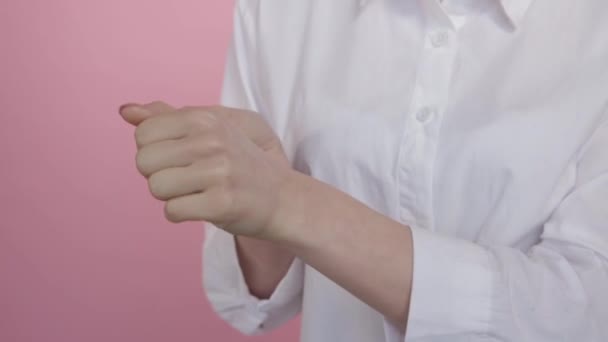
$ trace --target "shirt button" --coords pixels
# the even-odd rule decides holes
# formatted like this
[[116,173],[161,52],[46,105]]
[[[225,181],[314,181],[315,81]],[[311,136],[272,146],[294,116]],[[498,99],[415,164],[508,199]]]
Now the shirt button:
[[431,120],[435,112],[435,109],[431,107],[422,107],[416,114],[416,118],[419,122],[424,123],[425,123]]
[[434,47],[437,48],[447,45],[449,41],[449,35],[447,31],[437,31],[439,32],[435,32],[430,35],[431,42]]

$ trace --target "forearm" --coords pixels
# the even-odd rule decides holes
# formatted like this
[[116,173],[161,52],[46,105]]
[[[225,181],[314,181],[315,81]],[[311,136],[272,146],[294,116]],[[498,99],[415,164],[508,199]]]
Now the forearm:
[[237,235],[235,241],[239,263],[249,290],[251,294],[261,299],[269,298],[280,281],[286,274],[294,258],[293,253],[286,249],[272,242],[243,236]]
[[349,195],[311,177],[294,171],[294,179],[281,191],[282,201],[267,238],[285,247],[306,263],[325,275],[381,313],[404,331],[410,296],[412,268],[412,240],[410,228],[375,211]]

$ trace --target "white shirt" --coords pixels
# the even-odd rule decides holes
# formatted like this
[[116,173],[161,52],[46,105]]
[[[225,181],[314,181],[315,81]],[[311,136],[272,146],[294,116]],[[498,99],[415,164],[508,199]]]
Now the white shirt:
[[370,207],[413,228],[414,272],[407,335],[402,336],[382,315],[297,258],[270,298],[261,300],[249,294],[236,258],[233,236],[208,223],[203,258],[204,289],[217,314],[245,334],[266,332],[302,312],[301,342],[494,341],[537,342],[608,341],[608,0],[454,0],[442,5],[435,0],[241,0],[235,13],[235,30],[226,68],[222,104],[255,110],[266,119],[280,137],[293,167],[357,198]]

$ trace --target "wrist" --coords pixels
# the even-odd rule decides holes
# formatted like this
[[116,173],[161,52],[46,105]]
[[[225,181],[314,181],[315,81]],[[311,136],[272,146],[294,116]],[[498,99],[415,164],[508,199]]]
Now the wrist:
[[277,192],[277,204],[263,238],[277,243],[284,244],[298,238],[302,231],[301,227],[306,226],[307,203],[313,191],[312,182],[312,178],[296,170],[290,169]]

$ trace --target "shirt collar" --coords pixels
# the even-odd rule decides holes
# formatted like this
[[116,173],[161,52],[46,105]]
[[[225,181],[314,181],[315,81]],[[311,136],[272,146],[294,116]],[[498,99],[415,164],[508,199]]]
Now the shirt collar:
[[[520,25],[533,0],[487,0],[497,2],[513,30],[516,30]],[[456,26],[449,16],[442,10],[439,0],[419,0],[421,4],[427,14],[431,15],[438,19],[445,24],[453,28]],[[363,6],[374,0],[359,0],[360,5]],[[411,1],[413,0],[406,0]]]
[[515,30],[519,27],[521,23],[533,0],[497,0],[499,1],[504,12],[510,23]]
[[[533,0],[486,0],[490,6],[497,6],[497,9],[503,13],[513,31],[517,30],[520,26]],[[438,0],[421,0],[426,10],[433,8],[433,11],[437,12],[437,8],[442,8]],[[459,0],[464,2],[464,5],[477,6],[484,6],[480,3],[475,4],[475,1],[470,0]],[[444,11],[445,20],[449,21],[451,26],[454,27],[454,23]],[[458,0],[451,0],[454,1],[460,1]]]

